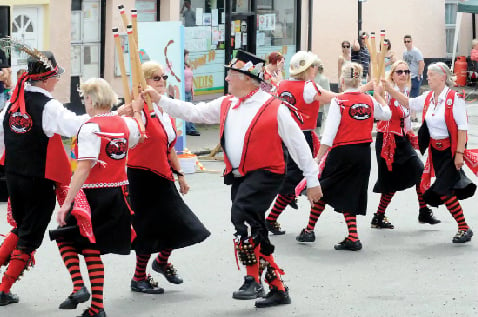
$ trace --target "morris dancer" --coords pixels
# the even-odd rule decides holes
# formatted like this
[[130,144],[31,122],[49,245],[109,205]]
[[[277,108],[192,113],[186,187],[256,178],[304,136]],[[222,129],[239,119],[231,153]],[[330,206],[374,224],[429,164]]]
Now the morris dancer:
[[268,63],[265,67],[264,74],[264,80],[261,84],[261,89],[272,94],[276,94],[279,83],[284,79],[282,73],[284,66],[285,59],[281,53],[277,51],[269,53],[268,59]]
[[[183,248],[203,241],[211,234],[184,202],[180,195],[188,192],[189,188],[179,164],[178,158],[174,146],[177,135],[174,120],[154,104],[154,111],[150,111],[145,106],[141,118],[145,125],[147,137],[144,143],[140,144],[130,151],[128,159],[128,170],[129,190],[132,207],[135,213],[133,217],[133,226],[137,235],[132,247],[136,252],[136,268],[131,283],[131,291],[158,294],[165,292],[162,288],[157,287],[150,277],[146,275],[146,267],[152,253],[160,252],[152,264],[153,270],[163,274],[170,283],[179,284],[183,282],[173,266],[168,260],[173,249]],[[155,61],[143,63],[142,69],[146,83],[161,95],[165,94],[167,77],[164,72],[163,67]],[[179,193],[175,185],[173,173],[178,175]],[[158,196],[161,201],[158,205]]]
[[[126,174],[126,158],[128,149],[136,145],[140,139],[139,124],[133,119],[119,116],[111,112],[112,106],[117,103],[117,97],[107,82],[100,78],[93,78],[80,85],[80,94],[84,101],[86,112],[92,117],[81,128],[78,134],[78,144],[77,149],[78,165],[72,178],[70,188],[64,202],[56,215],[59,226],[72,225],[77,221],[72,217],[66,217],[80,188],[83,189],[91,209],[91,220],[96,243],[92,243],[80,234],[79,230],[60,240],[73,258],[78,258],[78,254],[83,254],[88,270],[92,293],[91,306],[85,310],[81,316],[89,316],[102,317],[106,316],[103,304],[104,266],[100,255],[111,253],[123,255],[129,255],[132,237],[131,232],[131,210],[126,200],[125,192],[128,182]],[[143,106],[144,101],[139,99],[133,102],[133,108],[136,118]],[[63,308],[75,308],[79,295],[75,297],[69,296],[62,304],[75,306]],[[69,270],[70,274],[77,274],[82,281],[81,273]],[[66,261],[65,266],[69,268]]]
[[[466,221],[462,208],[459,201],[473,196],[476,190],[476,186],[465,174],[462,168],[466,157],[471,155],[471,151],[466,150],[468,123],[465,102],[450,87],[454,86],[454,77],[446,64],[439,62],[428,66],[427,74],[430,91],[416,98],[399,100],[400,96],[392,91],[391,95],[404,105],[415,111],[422,111],[422,126],[418,133],[420,149],[423,153],[428,146],[428,156],[421,182],[421,188],[424,192],[424,201],[435,208],[444,203],[458,225],[458,230],[451,242],[456,243],[464,243],[471,240],[473,233]],[[432,174],[436,176],[435,182],[430,186]]]
[[[442,222],[435,218],[423,199],[423,193],[419,186],[423,169],[423,165],[409,139],[414,137],[411,127],[409,111],[394,98],[387,94],[388,104],[392,112],[392,118],[388,121],[378,121],[377,126],[377,133],[375,145],[378,168],[378,179],[373,189],[375,193],[382,193],[378,209],[371,221],[371,227],[381,229],[391,229],[395,228],[388,220],[385,214],[386,209],[390,203],[392,198],[396,192],[415,186],[418,198],[419,208],[418,222],[434,224]],[[410,72],[407,62],[400,60],[392,65],[387,81],[383,81],[384,87],[387,91],[394,90],[394,94],[403,94],[402,98],[408,96],[410,84]]]
[[371,164],[370,144],[372,140],[373,118],[384,120],[390,119],[391,112],[388,106],[380,95],[380,86],[376,86],[376,99],[358,91],[362,76],[362,66],[355,63],[348,63],[342,68],[341,83],[345,92],[336,98],[332,99],[319,151],[316,159],[319,163],[330,148],[320,180],[324,195],[314,206],[311,210],[308,224],[296,239],[301,242],[315,242],[314,228],[318,218],[322,213],[327,203],[338,212],[343,213],[349,234],[343,241],[333,246],[337,250],[346,250],[357,251],[361,249],[362,245],[359,239],[357,230],[356,215],[366,215],[367,195]]
[[0,306],[18,302],[19,298],[10,292],[12,286],[32,260],[32,255],[41,244],[56,203],[55,187],[57,183],[68,184],[71,176],[70,164],[60,136],[71,137],[75,135],[82,123],[88,119],[88,115],[77,116],[66,108],[51,95],[64,71],[57,63],[52,52],[46,51],[33,53],[28,59],[28,71],[20,77],[9,104],[6,105],[6,110],[0,113],[0,121],[4,124],[0,125],[0,152],[4,157],[5,171],[12,210],[13,221],[17,227],[11,231],[0,248],[0,266],[10,262],[0,285]]
[[[337,94],[324,90],[313,81],[318,71],[318,64],[320,61],[317,56],[311,52],[299,51],[291,58],[289,71],[291,79],[280,81],[277,93],[280,98],[295,106],[304,118],[302,123],[296,120],[304,134],[309,147],[314,157],[317,153],[319,145],[318,137],[314,130],[316,128],[319,109],[321,103],[330,103],[330,100]],[[277,220],[287,205],[291,204],[293,208],[297,209],[295,192],[295,187],[303,178],[302,172],[297,165],[292,159],[288,159],[286,177],[272,208],[266,219],[266,228],[275,235],[281,235],[285,234]]]
[[256,301],[255,307],[267,307],[291,302],[287,289],[280,277],[283,273],[276,263],[273,256],[274,247],[270,242],[265,224],[265,212],[269,208],[283,181],[286,166],[283,149],[283,143],[287,146],[290,153],[304,172],[308,187],[307,194],[311,203],[318,200],[322,195],[317,176],[318,169],[303,135],[287,107],[274,97],[259,89],[263,76],[264,60],[244,51],[239,50],[229,66],[226,79],[231,95],[219,98],[207,103],[192,104],[158,95],[152,98],[169,114],[193,122],[213,124],[220,123],[220,137],[225,156],[226,169],[224,175],[225,184],[231,185],[231,219],[235,229],[235,246],[237,256],[246,267],[247,275],[242,286],[232,296],[236,299],[254,299],[260,297],[265,293],[260,281],[261,272],[259,266],[260,262],[267,270],[265,279],[271,288],[265,298]]

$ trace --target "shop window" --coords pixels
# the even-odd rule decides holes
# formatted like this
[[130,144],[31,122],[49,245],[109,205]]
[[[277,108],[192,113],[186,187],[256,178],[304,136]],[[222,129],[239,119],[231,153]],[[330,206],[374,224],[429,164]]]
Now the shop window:
[[458,5],[458,1],[454,0],[446,0],[445,5],[445,23],[446,45],[446,51],[447,55],[451,57],[453,52],[453,45],[456,26],[456,18]]
[[159,15],[160,17],[159,10],[159,0],[136,0],[135,5],[135,7],[138,13],[138,22],[150,22],[159,21]]

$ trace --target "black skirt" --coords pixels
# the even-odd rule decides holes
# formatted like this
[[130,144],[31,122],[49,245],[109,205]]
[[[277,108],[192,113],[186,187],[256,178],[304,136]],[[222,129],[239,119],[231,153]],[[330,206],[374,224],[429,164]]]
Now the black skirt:
[[[67,224],[64,228],[64,232],[59,232],[56,240],[72,243],[79,251],[87,249],[97,250],[104,254],[112,253],[122,255],[129,255],[131,248],[131,211],[125,197],[124,192],[126,186],[122,187],[83,189],[91,209],[91,220],[94,235],[97,243],[91,244],[87,238],[83,237],[80,233],[74,217],[70,216],[66,219]],[[69,231],[68,228],[74,228]]]
[[434,183],[431,186],[424,194],[424,199],[427,204],[436,207],[443,203],[442,199],[439,197],[446,196],[456,196],[459,201],[473,196],[476,190],[476,186],[464,173],[463,169],[457,170],[454,163],[454,158],[449,148],[445,149],[442,151],[437,150],[432,147],[431,149],[432,155],[432,160],[436,178]]
[[164,178],[150,171],[132,168],[128,168],[129,190],[132,207],[134,211],[133,219],[132,223],[137,235],[136,239],[133,242],[133,249],[139,254],[149,254],[158,252],[167,249],[176,249],[186,247],[204,241],[210,234],[210,233],[182,199],[176,187],[174,182]]
[[394,157],[394,161],[392,164],[392,171],[389,171],[386,164],[385,159],[381,157],[381,154],[383,142],[383,133],[378,131],[375,145],[378,168],[378,178],[376,183],[374,186],[373,191],[377,193],[389,193],[404,190],[420,183],[421,177],[423,172],[424,166],[410,142],[406,136],[402,136],[394,135],[396,146]]
[[[292,158],[286,149],[286,160],[287,164],[286,171],[286,176],[284,181],[278,194],[286,195],[295,194],[295,189],[299,182],[304,178],[302,170],[300,170],[298,166]],[[308,144],[312,153],[313,151],[313,146],[312,131],[303,131],[306,141]]]
[[339,146],[331,149],[326,159],[325,166],[320,179],[321,186],[325,203],[333,207],[337,212],[344,213],[349,213],[355,215],[365,215],[367,206],[367,195],[371,166],[371,155],[369,142],[361,144],[355,144]]

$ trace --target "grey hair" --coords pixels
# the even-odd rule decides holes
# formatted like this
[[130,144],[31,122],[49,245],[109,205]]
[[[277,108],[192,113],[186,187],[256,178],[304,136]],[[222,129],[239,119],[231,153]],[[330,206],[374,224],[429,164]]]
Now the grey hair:
[[341,74],[341,80],[343,79],[345,87],[346,88],[358,88],[359,84],[361,83],[363,71],[363,67],[361,65],[354,62],[349,62],[351,63],[344,63],[346,64],[342,67]]
[[452,73],[449,67],[445,64],[441,62],[437,62],[429,65],[428,68],[429,71],[432,71],[438,74],[442,75],[446,75],[446,79],[445,82],[446,86],[451,87],[455,85],[456,76]]

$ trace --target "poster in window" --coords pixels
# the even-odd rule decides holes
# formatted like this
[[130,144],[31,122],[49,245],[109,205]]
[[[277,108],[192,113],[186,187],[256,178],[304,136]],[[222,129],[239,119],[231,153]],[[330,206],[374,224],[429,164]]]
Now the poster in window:
[[203,8],[196,8],[196,25],[202,25],[203,23]]
[[213,26],[218,26],[219,23],[218,18],[219,18],[218,13],[218,9],[212,9],[211,12],[212,17],[211,24]]
[[212,17],[211,13],[204,13],[203,16],[203,21],[202,25],[209,26],[210,26],[212,21],[211,22]]

